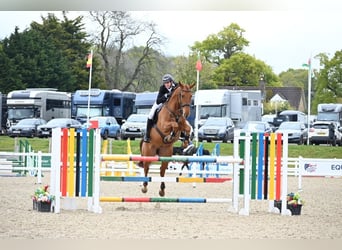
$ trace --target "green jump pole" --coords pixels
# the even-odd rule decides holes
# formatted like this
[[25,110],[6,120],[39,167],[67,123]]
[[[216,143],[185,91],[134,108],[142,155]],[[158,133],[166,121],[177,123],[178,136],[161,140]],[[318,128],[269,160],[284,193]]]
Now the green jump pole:
[[[239,195],[244,194],[244,169],[240,169],[239,172]],[[245,140],[243,139],[241,140],[239,140],[239,155],[241,159],[244,159],[245,149]],[[240,136],[245,136],[245,133],[240,133]]]
[[89,139],[88,156],[89,154],[88,161],[88,197],[92,197],[93,195],[93,178],[94,160],[94,129],[90,129],[89,132]]
[[256,183],[257,174],[256,176],[257,168],[256,170],[257,156],[257,133],[253,133],[252,136],[252,170],[251,177],[252,175],[251,184],[251,199],[256,199],[256,187],[257,181]]

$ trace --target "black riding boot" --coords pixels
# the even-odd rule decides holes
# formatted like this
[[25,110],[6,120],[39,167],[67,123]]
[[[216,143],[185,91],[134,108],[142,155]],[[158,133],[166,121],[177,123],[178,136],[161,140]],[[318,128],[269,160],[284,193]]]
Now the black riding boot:
[[144,138],[144,142],[149,143],[150,141],[150,132],[153,125],[153,120],[149,119],[147,119],[147,125],[145,134]]

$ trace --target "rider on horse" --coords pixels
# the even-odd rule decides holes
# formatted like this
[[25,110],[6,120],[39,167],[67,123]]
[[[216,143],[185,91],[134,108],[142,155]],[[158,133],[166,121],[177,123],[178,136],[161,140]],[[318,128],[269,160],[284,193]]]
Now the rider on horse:
[[[162,78],[162,85],[160,86],[158,94],[156,100],[153,105],[148,116],[146,130],[144,138],[144,142],[149,143],[150,141],[150,135],[151,129],[153,125],[153,120],[156,110],[162,106],[168,99],[171,95],[173,91],[177,86],[178,85],[174,80],[171,74],[165,74]],[[187,148],[183,149],[187,151]],[[189,146],[192,147],[189,143]]]
[[153,125],[153,120],[156,110],[162,106],[167,100],[171,95],[172,91],[177,87],[177,83],[174,82],[173,77],[169,74],[165,74],[162,79],[162,85],[160,86],[158,94],[156,100],[153,105],[148,116],[146,131],[144,138],[144,142],[150,143],[150,132]]

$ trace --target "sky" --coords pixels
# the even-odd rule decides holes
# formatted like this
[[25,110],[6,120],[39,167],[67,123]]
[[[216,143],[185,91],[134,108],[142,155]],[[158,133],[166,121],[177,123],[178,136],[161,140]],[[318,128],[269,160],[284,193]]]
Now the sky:
[[[157,30],[168,40],[162,48],[166,56],[189,55],[189,47],[193,45],[195,41],[202,41],[212,34],[216,34],[232,23],[236,23],[245,30],[244,37],[251,43],[245,48],[245,52],[264,62],[271,67],[276,74],[286,71],[290,68],[297,69],[303,68],[302,64],[307,62],[311,56],[312,68],[319,69],[319,61],[313,57],[320,53],[327,53],[331,59],[335,52],[342,49],[342,17],[341,13],[342,3],[340,8],[326,8],[321,10],[316,8],[305,10],[276,10],[256,11],[252,10],[244,11],[167,11],[136,11],[130,12],[135,19],[153,21],[157,26]],[[48,12],[40,11],[0,11],[0,20],[1,26],[0,33],[0,39],[10,36],[17,25],[22,30],[29,27],[29,24],[33,21],[41,22],[41,15],[46,16]],[[83,12],[69,12],[70,16],[81,14]],[[60,11],[55,13],[60,16]]]

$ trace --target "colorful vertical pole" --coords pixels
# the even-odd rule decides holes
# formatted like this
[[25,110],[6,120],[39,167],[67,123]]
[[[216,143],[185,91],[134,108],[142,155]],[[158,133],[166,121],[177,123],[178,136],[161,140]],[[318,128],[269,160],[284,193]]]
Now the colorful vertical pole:
[[270,150],[270,163],[269,188],[269,200],[274,200],[275,194],[275,134],[273,133],[271,133]]
[[[135,166],[134,168],[135,164],[134,165],[132,161],[128,161],[127,164],[129,170],[128,175],[129,176],[133,176],[137,173],[134,170]],[[127,140],[127,154],[130,155],[132,154],[130,139],[129,137]]]
[[61,149],[62,157],[61,178],[61,194],[62,196],[66,196],[67,194],[67,175],[68,151],[68,130],[67,128],[63,128],[62,131],[62,147]]
[[264,173],[264,199],[267,200],[268,196],[268,177],[269,177],[268,173],[268,169],[269,157],[268,159],[269,153],[269,138],[268,134],[264,134],[265,141],[264,148],[264,160],[265,164]]
[[74,197],[75,195],[75,183],[74,164],[75,146],[75,130],[74,128],[70,128],[69,133],[69,158],[68,185],[68,196],[70,197]]
[[[101,152],[103,153],[101,154],[107,154],[108,142],[108,140],[103,140],[102,148]],[[112,172],[108,171],[104,170],[106,171],[103,171],[99,174],[102,175],[109,176],[111,175],[110,173]],[[105,169],[106,168],[106,164],[107,163],[103,162],[101,164],[101,169]]]
[[[239,184],[240,182],[239,189],[239,194],[244,194],[244,169],[240,169],[239,172]],[[240,158],[246,160],[245,157],[245,139],[240,139],[239,142],[240,147],[239,148],[239,154]],[[240,136],[245,136],[245,133],[241,133]]]
[[251,199],[256,199],[256,180],[257,174],[256,176],[257,170],[256,172],[257,150],[257,133],[253,133],[252,136],[252,164],[251,183]]
[[262,195],[263,173],[263,167],[264,149],[264,138],[263,133],[259,133],[259,143],[258,150],[259,148],[258,155],[258,179],[257,183],[258,187],[257,188],[257,199],[260,200],[262,199]]
[[90,129],[89,132],[89,137],[88,156],[88,192],[87,196],[90,197],[94,196],[93,195],[93,181],[94,157],[94,129]]
[[78,197],[80,193],[80,182],[81,184],[80,177],[80,165],[81,147],[81,140],[80,133],[81,132],[77,131],[76,136],[76,167],[75,165],[76,171],[76,181],[75,186],[76,194],[74,194]]
[[87,130],[88,129],[84,128],[82,130],[82,138],[81,136],[82,145],[81,150],[82,154],[82,159],[81,182],[81,197],[85,197],[86,196],[87,178],[87,148],[88,144],[87,135]]
[[277,141],[276,166],[276,200],[280,200],[281,198],[281,173],[282,155],[282,135],[283,134],[279,133],[277,135]]

